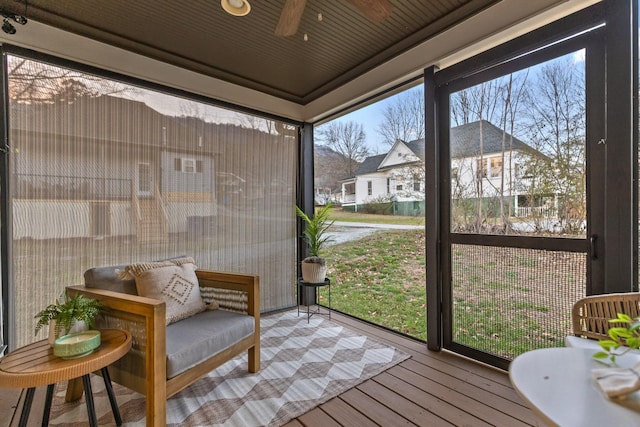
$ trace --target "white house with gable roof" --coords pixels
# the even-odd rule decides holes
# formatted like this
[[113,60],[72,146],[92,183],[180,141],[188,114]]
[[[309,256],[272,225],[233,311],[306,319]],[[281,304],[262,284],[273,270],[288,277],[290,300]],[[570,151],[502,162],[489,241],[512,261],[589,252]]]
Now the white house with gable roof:
[[[531,178],[526,171],[532,158],[547,159],[544,155],[527,144],[487,121],[483,120],[451,128],[450,138],[452,199],[481,199],[490,200],[502,197],[511,200],[514,216],[526,216],[536,207],[542,208],[552,197],[534,197],[531,193]],[[425,168],[424,163],[425,139],[410,141],[397,140],[388,153],[367,157],[353,175],[342,182],[343,208],[356,211],[366,210],[369,204],[393,202],[393,214],[420,215],[424,213],[425,186]]]

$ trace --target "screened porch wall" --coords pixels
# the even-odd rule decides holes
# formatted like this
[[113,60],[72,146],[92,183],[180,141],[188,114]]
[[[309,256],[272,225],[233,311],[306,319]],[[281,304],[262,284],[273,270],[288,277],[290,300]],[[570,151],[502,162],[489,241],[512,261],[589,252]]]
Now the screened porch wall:
[[[94,266],[123,265],[137,261],[156,260],[184,254],[193,256],[200,268],[259,274],[261,281],[261,310],[268,311],[295,304],[296,240],[295,204],[298,143],[294,126],[120,83],[20,57],[9,56],[8,80],[10,92],[9,191],[12,220],[12,281],[10,287],[10,341],[12,349],[44,337],[45,331],[34,337],[35,314],[58,298],[66,286],[83,283],[83,271]],[[30,76],[28,100],[24,98],[25,82]]]
[[564,338],[572,333],[571,310],[574,303],[586,295],[586,270],[587,256],[583,253],[516,248],[455,244],[452,248],[452,299],[453,341],[510,360],[525,352],[539,348],[564,346]]

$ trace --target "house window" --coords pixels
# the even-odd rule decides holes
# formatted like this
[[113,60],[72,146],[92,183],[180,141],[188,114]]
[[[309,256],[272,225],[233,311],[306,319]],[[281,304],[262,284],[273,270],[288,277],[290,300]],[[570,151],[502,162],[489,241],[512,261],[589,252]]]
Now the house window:
[[402,191],[403,190],[403,186],[402,184],[398,184],[396,187],[397,192],[398,191]]
[[491,176],[492,178],[499,177],[500,177],[502,173],[503,159],[500,157],[495,157],[490,159],[490,170]]
[[372,181],[367,181],[367,193],[368,195],[372,195]]
[[386,181],[386,189],[387,194],[390,194],[391,182],[390,178],[387,178]]
[[195,159],[191,159],[183,158],[182,161],[182,172],[185,173],[195,173],[196,171]]
[[477,177],[479,178],[483,177],[487,177],[487,166],[486,159],[479,159],[477,160],[476,169]]
[[201,173],[202,171],[203,165],[201,160],[197,160],[189,158],[175,158],[174,163],[174,170],[179,172],[186,173]]
[[413,191],[419,192],[421,189],[421,180],[419,175],[414,175],[413,178]]
[[458,169],[457,167],[453,167],[451,170],[451,179],[453,180],[457,180],[458,178]]
[[516,178],[532,178],[533,174],[530,168],[529,168],[525,165],[517,163],[515,165],[515,174]]

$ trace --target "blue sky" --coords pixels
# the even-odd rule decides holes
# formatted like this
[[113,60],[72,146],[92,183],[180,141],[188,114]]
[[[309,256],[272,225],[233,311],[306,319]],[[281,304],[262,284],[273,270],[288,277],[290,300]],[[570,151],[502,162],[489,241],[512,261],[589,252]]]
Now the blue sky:
[[380,154],[388,151],[390,147],[386,144],[382,142],[382,137],[378,135],[377,130],[382,119],[384,110],[386,106],[393,97],[391,97],[362,108],[337,119],[334,121],[344,122],[353,121],[361,125],[362,123],[366,136],[367,145],[372,152],[372,154]]

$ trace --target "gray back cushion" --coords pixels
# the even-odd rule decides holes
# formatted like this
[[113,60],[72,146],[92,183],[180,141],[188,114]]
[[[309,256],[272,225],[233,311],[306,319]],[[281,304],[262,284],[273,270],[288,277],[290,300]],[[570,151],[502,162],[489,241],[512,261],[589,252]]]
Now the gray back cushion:
[[119,278],[115,270],[123,270],[127,265],[120,265],[118,266],[109,266],[92,268],[84,272],[85,285],[90,288],[95,288],[113,291],[133,295],[137,295],[136,283],[134,279],[124,280]]
[[[84,272],[85,287],[108,290],[133,295],[138,295],[135,279],[121,280],[116,272],[117,271],[124,271],[125,267],[130,264],[124,264],[126,265],[108,266],[92,268]],[[186,257],[186,255],[179,255],[179,256],[158,260],[161,261],[171,260]]]

